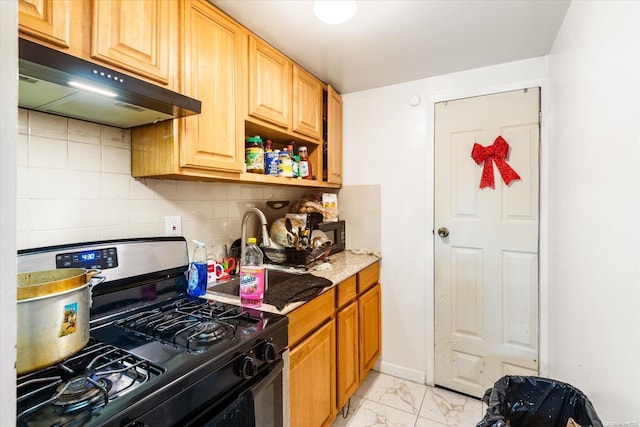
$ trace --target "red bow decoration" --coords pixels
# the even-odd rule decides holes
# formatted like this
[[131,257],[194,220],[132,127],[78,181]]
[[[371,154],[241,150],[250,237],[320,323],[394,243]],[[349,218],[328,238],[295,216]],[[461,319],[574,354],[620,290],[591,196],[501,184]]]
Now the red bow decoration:
[[474,143],[471,156],[478,165],[484,162],[481,180],[480,184],[480,188],[489,187],[495,190],[493,166],[494,161],[505,183],[508,186],[512,180],[521,178],[504,160],[507,156],[509,147],[506,141],[499,135],[491,146],[484,147],[478,143]]

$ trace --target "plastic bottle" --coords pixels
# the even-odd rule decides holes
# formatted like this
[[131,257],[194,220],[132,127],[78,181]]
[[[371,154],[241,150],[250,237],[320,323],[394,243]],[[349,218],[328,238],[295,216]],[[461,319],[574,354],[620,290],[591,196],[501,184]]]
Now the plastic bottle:
[[288,149],[283,149],[279,155],[279,176],[287,177],[292,178],[293,176],[293,167],[292,160],[289,153]]
[[187,290],[188,295],[194,297],[198,297],[206,293],[208,279],[207,262],[207,254],[204,242],[193,240],[196,245],[194,251],[193,257],[189,271]]
[[249,307],[259,307],[263,303],[265,284],[265,271],[263,263],[263,254],[256,244],[256,237],[247,238],[247,245],[244,252],[241,256],[240,277],[240,301],[242,306]]
[[299,164],[300,176],[304,179],[312,179],[313,174],[312,171],[312,165],[308,158],[308,152],[306,146],[302,146],[299,148],[300,160],[300,166]]

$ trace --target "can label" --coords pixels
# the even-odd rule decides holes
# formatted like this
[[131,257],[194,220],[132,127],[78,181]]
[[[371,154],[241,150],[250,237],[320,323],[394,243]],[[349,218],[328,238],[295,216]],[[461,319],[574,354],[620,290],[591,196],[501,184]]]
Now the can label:
[[247,171],[264,170],[264,150],[260,147],[250,147],[245,149],[245,156]]

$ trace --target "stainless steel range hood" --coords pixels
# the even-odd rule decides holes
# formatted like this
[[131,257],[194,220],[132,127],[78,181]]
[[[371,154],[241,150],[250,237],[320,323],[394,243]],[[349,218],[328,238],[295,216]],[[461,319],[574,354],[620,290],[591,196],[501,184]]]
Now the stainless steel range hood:
[[130,76],[41,45],[19,38],[19,106],[30,109],[122,128],[129,128],[150,123],[197,114],[201,113],[201,102],[197,100]]

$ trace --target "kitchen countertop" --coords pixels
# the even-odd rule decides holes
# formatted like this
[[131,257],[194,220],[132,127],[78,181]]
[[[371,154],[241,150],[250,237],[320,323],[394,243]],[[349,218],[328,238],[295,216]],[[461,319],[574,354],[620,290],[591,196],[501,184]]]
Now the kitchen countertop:
[[[331,255],[321,264],[315,266],[306,272],[316,276],[325,278],[331,281],[332,285],[327,287],[325,291],[357,273],[367,267],[382,259],[378,254],[360,254],[347,250]],[[201,297],[207,299],[224,303],[239,305],[240,300],[238,296],[223,295],[219,293],[215,293],[215,285],[209,286],[205,295]],[[259,310],[269,312],[286,315],[306,302],[301,301],[289,304],[279,311],[275,306],[269,304],[263,303]]]

